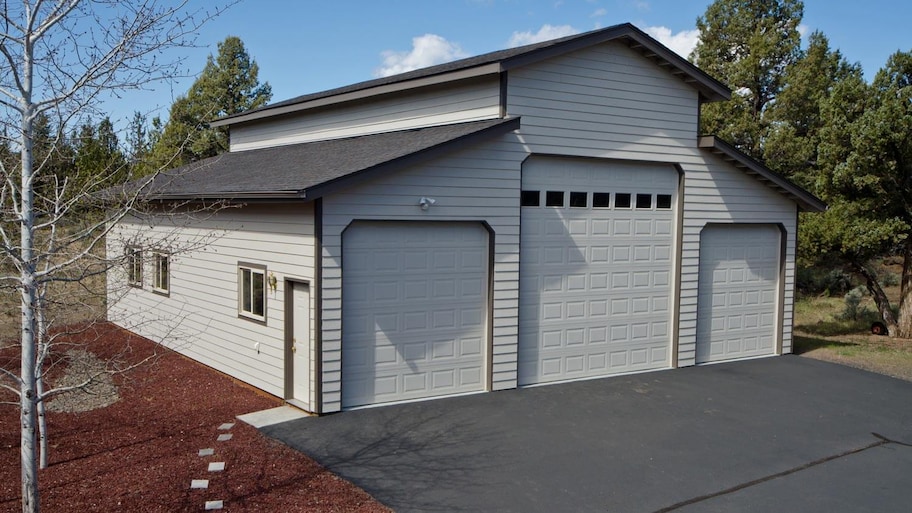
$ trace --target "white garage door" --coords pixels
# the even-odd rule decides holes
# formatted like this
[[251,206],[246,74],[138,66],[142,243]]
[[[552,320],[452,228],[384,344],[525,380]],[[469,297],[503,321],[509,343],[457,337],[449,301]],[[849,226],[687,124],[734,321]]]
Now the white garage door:
[[703,363],[776,354],[777,311],[779,287],[780,230],[774,226],[762,225],[710,225],[701,232],[696,362]]
[[670,329],[673,252],[673,233],[678,175],[670,165],[628,163],[536,157],[523,164],[522,183],[520,279],[519,385],[526,385],[667,367],[670,363]]
[[488,289],[488,232],[478,223],[356,222],[345,231],[343,238],[343,366],[342,403],[348,407],[482,390],[484,386],[484,362]]

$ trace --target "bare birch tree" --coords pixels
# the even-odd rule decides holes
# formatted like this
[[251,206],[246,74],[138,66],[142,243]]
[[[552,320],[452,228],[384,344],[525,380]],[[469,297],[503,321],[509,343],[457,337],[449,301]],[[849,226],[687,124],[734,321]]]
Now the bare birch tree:
[[199,26],[224,8],[196,8],[187,0],[0,0],[0,133],[9,158],[0,158],[0,287],[18,295],[21,313],[18,351],[19,371],[0,368],[0,386],[18,398],[21,426],[21,492],[23,512],[39,512],[38,473],[38,410],[49,397],[86,384],[50,389],[43,380],[54,335],[51,312],[56,284],[85,284],[124,262],[124,255],[105,255],[105,241],[115,223],[127,216],[142,215],[138,208],[154,173],[132,187],[120,189],[121,195],[98,194],[124,181],[123,169],[110,169],[90,177],[60,176],[51,172],[46,160],[34,158],[35,120],[43,114],[56,121],[59,128],[82,116],[92,116],[108,95],[176,77],[179,60],[169,58],[169,50],[193,45]]

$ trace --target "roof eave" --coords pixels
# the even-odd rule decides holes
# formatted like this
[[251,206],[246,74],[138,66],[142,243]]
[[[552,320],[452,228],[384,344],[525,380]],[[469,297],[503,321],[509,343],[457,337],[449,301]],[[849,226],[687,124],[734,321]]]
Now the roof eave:
[[827,209],[827,204],[803,188],[771,170],[742,152],[730,144],[712,135],[698,137],[698,147],[712,152],[761,181],[769,184],[797,203],[802,210],[808,212],[821,212]]
[[246,201],[294,201],[306,199],[305,195],[303,191],[287,191],[233,191],[214,193],[206,193],[204,194],[194,193],[149,194],[143,198],[147,201],[235,201],[239,200]]

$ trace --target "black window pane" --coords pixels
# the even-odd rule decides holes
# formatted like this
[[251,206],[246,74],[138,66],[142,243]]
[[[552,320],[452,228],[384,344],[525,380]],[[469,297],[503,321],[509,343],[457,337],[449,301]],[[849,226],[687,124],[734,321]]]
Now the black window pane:
[[584,208],[587,207],[587,203],[588,195],[586,192],[570,192],[570,207]]
[[648,209],[652,207],[652,194],[636,194],[636,208],[641,209]]
[[167,256],[161,256],[161,268],[160,283],[159,288],[163,290],[169,290],[169,260]]
[[263,316],[264,314],[265,298],[264,288],[265,290],[265,275],[258,273],[253,273],[252,278],[252,304],[253,308],[252,312],[254,315]]
[[251,271],[247,269],[242,269],[242,311],[249,312],[253,311],[251,302],[252,298],[251,283]]
[[631,194],[627,193],[617,193],[615,196],[615,208],[630,208],[631,204]]
[[540,191],[536,190],[522,190],[521,193],[521,206],[540,206]]
[[663,194],[659,194],[656,201],[658,209],[671,209],[671,195]]
[[608,208],[610,201],[610,193],[598,192],[593,194],[593,208]]
[[564,191],[547,191],[546,196],[546,206],[555,207],[560,207],[564,206]]

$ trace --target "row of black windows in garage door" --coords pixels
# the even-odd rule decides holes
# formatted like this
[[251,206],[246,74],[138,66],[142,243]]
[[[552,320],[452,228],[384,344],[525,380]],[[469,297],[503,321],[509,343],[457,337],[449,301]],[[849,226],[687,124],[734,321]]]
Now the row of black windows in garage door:
[[[629,208],[644,209],[652,209],[654,204],[656,209],[664,210],[671,209],[672,199],[671,194],[619,193],[613,193],[614,201],[612,205],[612,193],[606,192],[592,192],[591,197],[592,208],[610,208],[625,209]],[[535,207],[542,206],[542,197],[544,194],[544,206],[553,207],[588,208],[590,203],[590,193],[586,192],[523,190],[521,194],[521,206],[528,207]],[[569,196],[569,204],[565,201]]]

